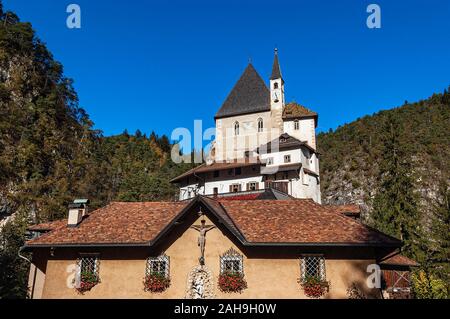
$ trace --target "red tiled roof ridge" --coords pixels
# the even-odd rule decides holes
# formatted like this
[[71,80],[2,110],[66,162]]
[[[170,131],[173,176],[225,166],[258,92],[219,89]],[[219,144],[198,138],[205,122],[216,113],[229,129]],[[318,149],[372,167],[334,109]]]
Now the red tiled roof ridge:
[[115,244],[130,245],[151,244],[169,231],[181,214],[192,213],[197,205],[206,204],[209,212],[223,220],[225,225],[242,241],[248,244],[269,242],[273,244],[325,243],[336,244],[340,243],[388,245],[398,245],[399,241],[359,223],[309,199],[283,200],[266,200],[250,201],[246,200],[226,201],[217,200],[201,196],[198,196],[189,202],[111,202],[106,206],[95,211],[78,226],[73,228],[65,227],[50,232],[28,242],[27,245],[64,245]]

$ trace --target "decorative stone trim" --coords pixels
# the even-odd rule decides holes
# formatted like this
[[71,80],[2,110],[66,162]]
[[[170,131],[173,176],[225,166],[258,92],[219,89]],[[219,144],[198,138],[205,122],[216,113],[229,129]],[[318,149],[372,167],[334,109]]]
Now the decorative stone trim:
[[214,287],[214,281],[212,273],[205,265],[200,265],[195,267],[194,267],[188,275],[187,282],[185,299],[211,299],[215,298]]

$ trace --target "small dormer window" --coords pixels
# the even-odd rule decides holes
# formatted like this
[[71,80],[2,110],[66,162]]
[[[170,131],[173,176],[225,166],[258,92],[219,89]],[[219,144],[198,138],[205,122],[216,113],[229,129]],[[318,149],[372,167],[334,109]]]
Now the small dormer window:
[[274,85],[274,89],[278,89],[279,87],[278,82],[275,82]]
[[235,122],[234,127],[234,132],[237,137],[239,134],[239,123],[237,122]]
[[299,130],[299,122],[300,121],[296,120],[294,122],[294,130]]
[[263,132],[264,127],[263,126],[263,122],[262,118],[259,118],[258,121],[258,132]]

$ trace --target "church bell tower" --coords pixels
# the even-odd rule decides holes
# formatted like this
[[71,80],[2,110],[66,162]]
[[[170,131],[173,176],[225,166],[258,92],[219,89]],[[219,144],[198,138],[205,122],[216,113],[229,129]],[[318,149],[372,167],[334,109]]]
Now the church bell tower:
[[283,126],[282,115],[283,109],[285,105],[284,86],[284,81],[282,77],[278,57],[278,49],[275,49],[274,60],[272,69],[272,73],[270,79],[270,102],[271,108],[272,126],[275,128],[279,128],[281,134],[283,131]]

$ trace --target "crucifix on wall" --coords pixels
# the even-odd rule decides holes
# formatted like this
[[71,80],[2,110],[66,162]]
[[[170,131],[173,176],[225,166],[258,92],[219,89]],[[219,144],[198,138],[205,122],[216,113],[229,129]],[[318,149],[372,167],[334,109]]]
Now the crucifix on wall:
[[[197,230],[199,232],[198,241],[198,245],[200,249],[200,257],[199,259],[200,265],[204,265],[205,261],[204,260],[204,255],[206,239],[206,233],[216,227],[213,225],[206,225],[206,222],[204,218],[202,218],[201,223],[201,225],[192,225],[190,228]],[[204,215],[200,209],[199,216],[203,217]]]

